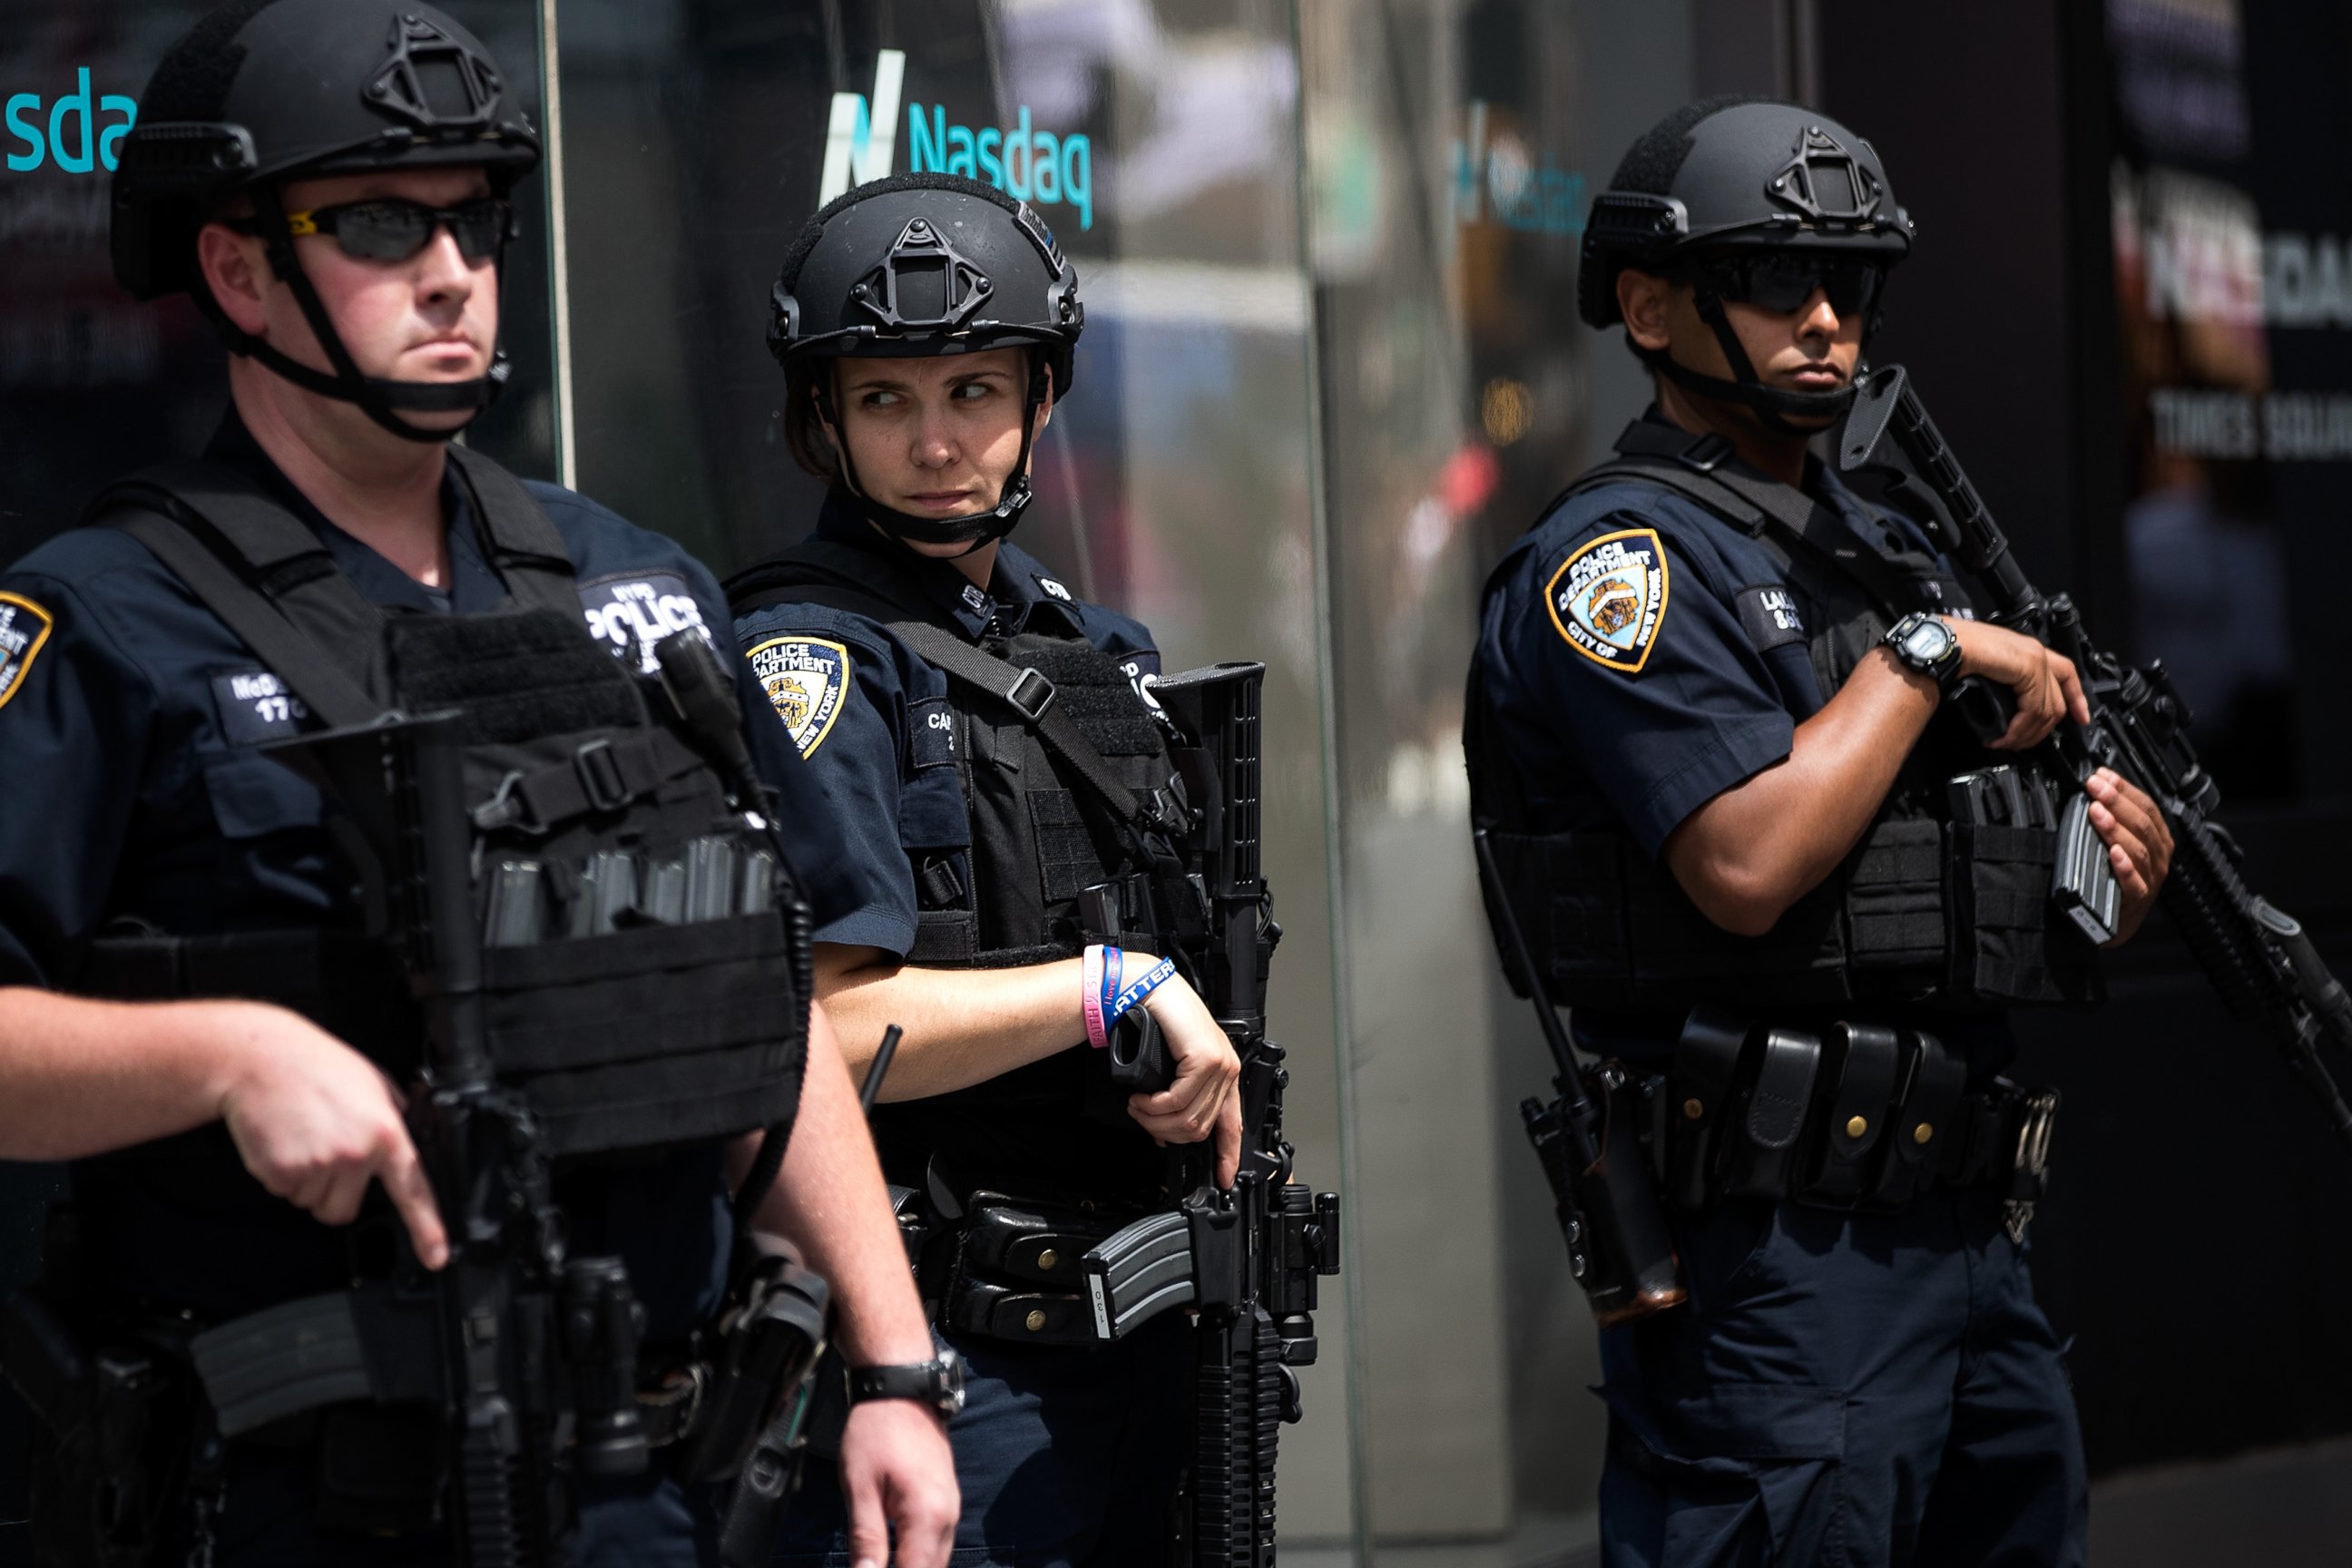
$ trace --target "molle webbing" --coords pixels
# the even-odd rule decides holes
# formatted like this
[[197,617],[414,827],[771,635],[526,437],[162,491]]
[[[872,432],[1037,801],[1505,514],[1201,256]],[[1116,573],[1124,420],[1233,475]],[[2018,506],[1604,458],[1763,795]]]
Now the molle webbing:
[[[389,615],[359,594],[308,525],[275,499],[221,464],[172,465],[106,493],[91,514],[138,537],[332,730],[370,726],[390,712],[460,711],[464,795],[475,849],[471,910],[482,925],[481,987],[489,1055],[499,1079],[521,1089],[541,1126],[543,1152],[556,1158],[714,1140],[755,1128],[787,1128],[797,1108],[803,1062],[807,918],[767,837],[747,825],[711,764],[649,708],[638,679],[587,635],[563,540],[527,490],[488,461],[453,448],[449,458],[469,492],[485,553],[510,592],[501,609],[484,616]],[[90,990],[110,995],[251,994],[312,1013],[403,1079],[416,1066],[419,1031],[391,1039],[318,1001],[320,963],[292,962],[273,980],[268,961],[290,944],[298,958],[330,941],[305,931],[100,940],[87,967]],[[386,1005],[383,1015],[415,1031],[415,1008]],[[398,974],[389,941],[374,941],[383,973]]]
[[1942,982],[1944,963],[1941,829],[1934,821],[1897,817],[1878,823],[1837,876],[1794,903],[1765,936],[1740,938],[1716,926],[1698,910],[1668,872],[1622,833],[1600,829],[1531,836],[1504,827],[1492,835],[1505,888],[1557,1002],[1615,1011],[1675,1010],[1709,1000],[1760,1006],[1826,1004],[1858,998],[1921,996]]

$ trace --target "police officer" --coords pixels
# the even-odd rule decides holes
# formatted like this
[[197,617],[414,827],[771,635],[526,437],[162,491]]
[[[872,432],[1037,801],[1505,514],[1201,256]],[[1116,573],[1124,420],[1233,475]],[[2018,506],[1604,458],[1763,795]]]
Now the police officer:
[[[1163,1145],[1213,1139],[1219,1184],[1231,1184],[1239,1154],[1238,1058],[1197,995],[1157,963],[1144,910],[1150,828],[1107,814],[1097,775],[1148,796],[1171,773],[1149,683],[1160,663],[1148,630],[1083,599],[1006,538],[1030,500],[1030,454],[1070,379],[1083,314],[1075,270],[1034,210],[989,186],[952,176],[914,174],[859,186],[816,215],[789,255],[775,290],[770,343],[788,375],[787,432],[797,458],[831,486],[808,541],[730,583],[741,649],[799,752],[840,800],[857,803],[845,847],[878,892],[818,929],[817,984],[856,1067],[867,1026],[896,1019],[907,1031],[873,1120],[877,1145],[917,1241],[923,1290],[944,1340],[965,1359],[967,1406],[951,1429],[965,1510],[956,1543],[976,1563],[1131,1564],[1159,1559],[1191,1426],[1180,1313],[1108,1346],[1093,1344],[1076,1262],[1090,1242],[1162,1202]],[[1177,1070],[1169,1089],[1130,1098],[1111,1091],[1103,1065],[1102,1004],[1127,990],[1164,1032]],[[832,1562],[823,1513],[812,1506],[786,1531],[780,1563]]]
[[[572,1252],[617,1255],[643,1309],[640,1365],[678,1374],[643,1412],[648,1436],[693,1432],[681,1388],[701,1388],[731,1249],[728,1194],[762,1142],[730,1101],[795,1128],[757,1221],[792,1240],[835,1287],[837,1337],[854,1365],[925,1367],[933,1355],[839,1051],[821,1007],[800,1019],[773,858],[685,736],[727,752],[727,725],[684,731],[639,706],[661,639],[725,623],[716,581],[678,546],[558,487],[518,482],[448,444],[505,380],[497,292],[514,186],[541,155],[492,59],[466,30],[421,0],[239,0],[200,20],[163,59],[115,178],[114,262],[139,298],[186,290],[227,342],[229,408],[202,465],[159,468],[0,577],[0,751],[9,761],[0,833],[0,1155],[71,1162],[73,1205],[53,1222],[44,1292],[70,1325],[140,1349],[135,1365],[11,1340],[8,1375],[61,1399],[100,1387],[96,1427],[53,1434],[34,1530],[46,1562],[446,1563],[451,1505],[435,1408],[340,1398],[231,1435],[165,1344],[222,1322],[247,1322],[267,1350],[270,1308],[385,1279],[403,1248],[426,1272],[471,1245],[437,1205],[402,1110],[422,1030],[383,942],[365,937],[320,792],[263,748],[323,728],[329,700],[387,708],[448,629],[539,627],[541,663],[572,683],[467,719],[522,747],[551,707],[598,731],[573,769],[517,775],[548,850],[645,829],[650,857],[669,809],[691,815],[694,850],[730,872],[710,914],[755,957],[721,963],[650,895],[612,904],[594,951],[626,954],[667,940],[736,1014],[718,1022],[677,984],[635,984],[629,1012],[563,1027],[530,1093],[628,1086],[583,1111],[541,1098],[555,1187]],[[842,1440],[862,1559],[940,1565],[957,1507],[940,1409],[923,1398],[863,1405]],[[711,1562],[713,1488],[684,1485],[659,1459],[640,1477],[601,1479],[574,1466],[572,1562]],[[829,861],[823,791],[765,721],[747,734],[820,919],[859,905],[855,876]],[[362,1309],[394,1300],[379,1287],[349,1297],[368,1387],[436,1383],[432,1366],[383,1355]],[[293,1385],[326,1352],[289,1342],[262,1369]],[[479,675],[442,659],[440,678],[481,701]],[[250,1394],[206,1376],[215,1405]]]
[[[1579,310],[1592,327],[1618,325],[1654,379],[1656,403],[1506,554],[1486,585],[1465,728],[1476,820],[1495,837],[1506,899],[1582,1047],[1657,1079],[1668,1124],[1653,1151],[1668,1196],[1688,1303],[1601,1331],[1611,1436],[1601,1499],[1605,1562],[1630,1564],[2082,1563],[2086,1483],[2060,1347],[2031,1295],[2023,1240],[2052,1104],[1996,1078],[2012,1050],[2005,1009],[2090,995],[2088,943],[2050,915],[2053,801],[2030,758],[2058,724],[2087,718],[2076,672],[2063,657],[1971,616],[1966,586],[1909,516],[1863,500],[1807,450],[1844,409],[1889,272],[1913,241],[1876,153],[1849,129],[1797,105],[1717,99],[1675,111],[1636,142],[1595,203],[1584,246]],[[2084,786],[2121,892],[2121,934],[2137,927],[2166,872],[2171,839],[2149,799],[2104,770]],[[1989,744],[1962,724],[1948,694],[1969,678],[2006,694],[2014,713]]]

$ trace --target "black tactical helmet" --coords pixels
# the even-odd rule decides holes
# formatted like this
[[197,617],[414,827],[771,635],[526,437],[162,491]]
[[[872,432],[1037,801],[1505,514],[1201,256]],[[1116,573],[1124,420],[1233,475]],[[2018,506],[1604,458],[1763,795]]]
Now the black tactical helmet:
[[1620,322],[1616,279],[1624,268],[1696,278],[1698,309],[1719,338],[1737,381],[1705,376],[1661,354],[1643,353],[1646,362],[1695,391],[1747,404],[1769,423],[1786,428],[1784,416],[1834,416],[1850,403],[1853,390],[1798,394],[1760,384],[1704,271],[1705,261],[1773,250],[1829,251],[1890,268],[1908,253],[1914,225],[1895,199],[1880,159],[1866,141],[1828,117],[1793,103],[1720,97],[1687,105],[1659,122],[1629,150],[1608,187],[1595,197],[1583,238],[1578,288],[1579,313],[1587,323],[1600,329]]
[[[285,180],[403,166],[482,166],[500,194],[540,162],[540,141],[520,112],[500,113],[504,78],[485,47],[466,29],[423,0],[234,0],[206,15],[167,52],[145,89],[112,180],[111,255],[117,279],[141,300],[186,290],[236,351],[315,393],[356,403],[386,428],[418,440],[445,441],[452,432],[421,430],[398,418],[395,410],[479,409],[495,396],[509,374],[502,349],[488,376],[469,383],[421,384],[364,378],[353,363],[296,258],[277,186]],[[289,286],[336,372],[331,376],[301,364],[228,322],[196,271],[195,236],[228,200],[247,193],[276,274]]]
[[[837,454],[844,476],[876,521],[898,537],[931,542],[982,544],[1010,532],[1032,496],[1027,467],[1038,414],[1048,395],[1063,396],[1072,384],[1074,350],[1085,321],[1076,270],[1034,209],[992,186],[953,175],[910,173],[857,186],[822,209],[807,225],[786,258],[772,293],[768,346],[790,376],[808,374],[824,361],[845,357],[919,357],[1028,346],[1033,351],[1020,461],[993,510],[971,517],[935,521],[899,513],[864,495],[845,450]],[[809,382],[818,413],[837,429],[828,375],[812,375]]]

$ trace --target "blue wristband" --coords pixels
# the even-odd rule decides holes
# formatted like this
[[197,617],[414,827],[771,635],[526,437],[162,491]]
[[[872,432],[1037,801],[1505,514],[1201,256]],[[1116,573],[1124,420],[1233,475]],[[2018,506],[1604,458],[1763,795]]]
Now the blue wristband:
[[[1113,1023],[1138,1005],[1175,974],[1176,967],[1172,959],[1163,957],[1144,974],[1118,994],[1105,1010],[1106,1024]],[[1109,987],[1108,969],[1106,965],[1106,990]]]

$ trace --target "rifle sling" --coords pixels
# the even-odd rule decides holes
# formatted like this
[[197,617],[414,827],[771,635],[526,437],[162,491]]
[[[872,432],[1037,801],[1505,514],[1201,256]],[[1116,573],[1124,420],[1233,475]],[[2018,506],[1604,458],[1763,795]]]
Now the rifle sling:
[[[1106,760],[1053,699],[1053,688],[1034,672],[982,651],[940,626],[925,622],[898,621],[887,627],[918,656],[971,689],[986,694],[1014,713],[1054,755],[1070,768],[1119,822],[1139,829],[1155,826],[1131,791],[1119,782]],[[1017,693],[1042,687],[1045,695],[1042,703],[1022,700]]]
[[1735,466],[1719,437],[1695,437],[1643,420],[1634,422],[1618,440],[1619,458],[1582,475],[1553,504],[1605,483],[1633,479],[1675,491],[1759,536],[1769,532],[1783,550],[1792,547],[1857,584],[1895,620],[1918,607],[1918,586],[1829,508],[1799,491]]

